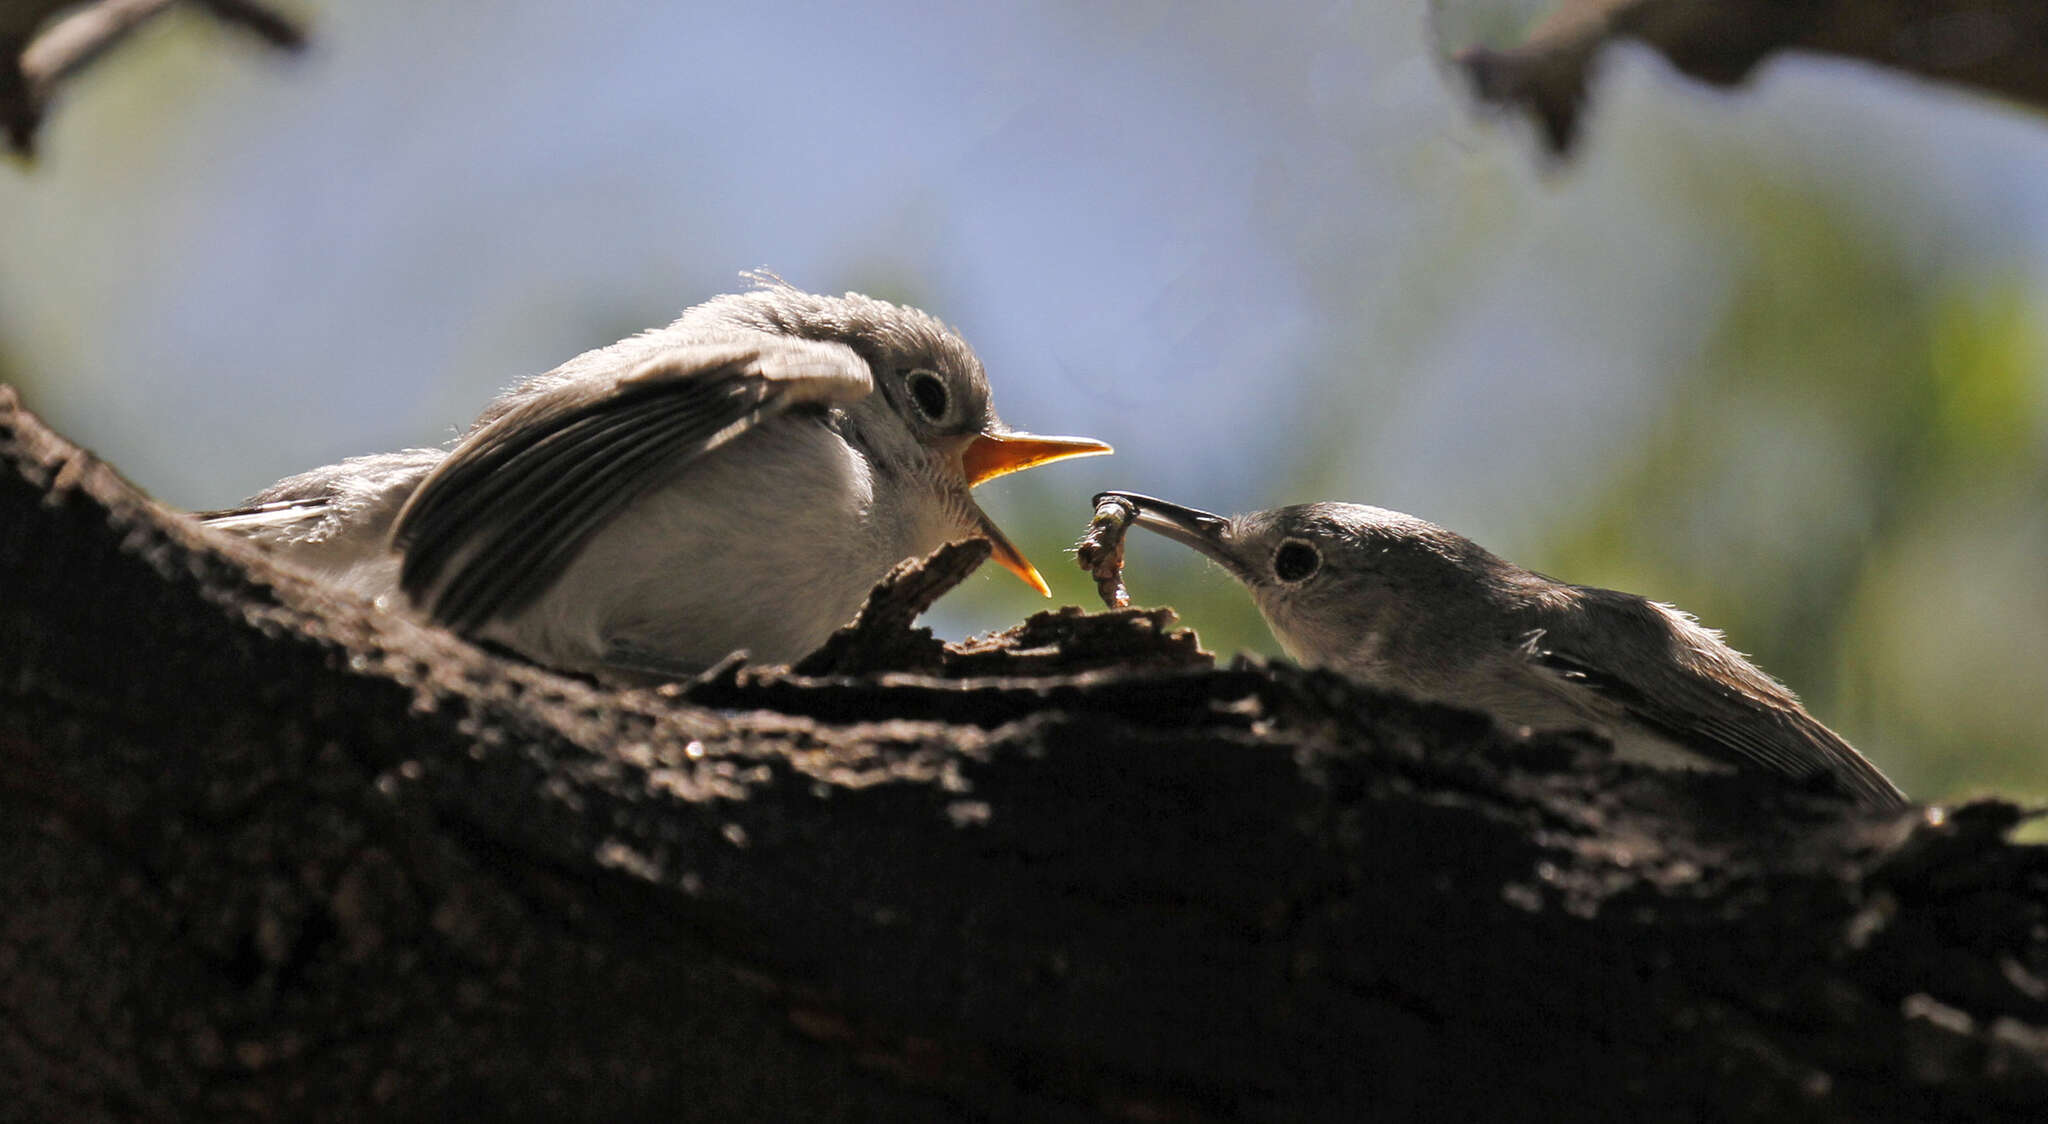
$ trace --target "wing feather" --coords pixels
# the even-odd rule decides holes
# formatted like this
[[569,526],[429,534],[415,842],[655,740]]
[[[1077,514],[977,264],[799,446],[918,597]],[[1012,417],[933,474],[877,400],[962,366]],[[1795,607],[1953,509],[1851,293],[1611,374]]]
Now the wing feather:
[[1807,713],[1793,694],[1683,614],[1634,595],[1575,586],[1582,614],[1560,619],[1533,635],[1526,649],[1533,660],[1550,672],[1606,697],[1644,727],[1705,756],[1739,767],[1762,767],[1796,779],[1824,777],[1861,802],[1882,808],[1904,805],[1906,797],[1852,746]]
[[839,344],[764,336],[759,339],[673,346],[609,379],[580,372],[573,378],[536,380],[535,388],[479,424],[410,498],[394,525],[393,541],[404,553],[400,586],[437,621],[464,632],[531,604],[559,578],[593,533],[629,503],[748,429],[799,404],[854,401],[873,391],[872,375],[854,350]]

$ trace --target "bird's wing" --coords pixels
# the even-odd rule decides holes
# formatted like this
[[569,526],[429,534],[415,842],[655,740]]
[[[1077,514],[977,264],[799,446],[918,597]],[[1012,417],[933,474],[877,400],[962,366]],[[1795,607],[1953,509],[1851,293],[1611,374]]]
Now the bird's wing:
[[194,517],[211,526],[246,533],[267,527],[287,525],[321,517],[329,503],[326,497],[305,498],[249,504],[241,507],[192,513]]
[[760,422],[798,405],[858,400],[874,389],[869,367],[851,348],[841,344],[765,336],[739,342],[676,344],[609,377],[588,374],[549,383],[474,428],[412,495],[394,524],[393,541],[404,553],[400,586],[435,619],[457,630],[471,630],[493,617],[528,605],[558,578],[590,535],[629,502]]
[[1801,780],[1824,776],[1860,802],[1879,807],[1903,806],[1906,797],[1863,756],[1804,710],[1795,696],[1687,616],[1634,595],[1579,586],[1581,612],[1552,619],[1532,635],[1524,650],[1543,670],[1609,699],[1633,720],[1684,747],[1736,767],[1768,769]]
[[209,526],[275,545],[326,539],[365,526],[381,537],[385,524],[401,502],[447,453],[433,449],[410,449],[357,457],[280,480],[238,507],[193,513]]

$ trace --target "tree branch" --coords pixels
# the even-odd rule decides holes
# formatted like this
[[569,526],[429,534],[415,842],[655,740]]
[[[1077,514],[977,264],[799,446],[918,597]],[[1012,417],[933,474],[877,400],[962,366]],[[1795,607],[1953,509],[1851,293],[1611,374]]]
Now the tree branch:
[[[82,5],[73,0],[0,0],[0,122],[13,149],[24,156],[31,155],[37,130],[59,88],[180,0],[100,0]],[[183,0],[228,24],[242,27],[273,47],[296,52],[305,44],[304,32],[295,21],[254,0]]]
[[25,1119],[375,1118],[1273,1120],[1415,1117],[2035,1120],[2048,1086],[2048,854],[2006,840],[2020,813],[1997,801],[1899,817],[1863,815],[1761,778],[1644,772],[1582,738],[1516,739],[1475,715],[1417,704],[1277,663],[1215,667],[1157,613],[1045,613],[1000,636],[937,650],[909,639],[906,612],[965,566],[971,546],[893,576],[849,639],[796,671],[730,666],[693,683],[612,691],[514,662],[328,592],[149,500],[0,391],[0,1081]]
[[1633,38],[1660,52],[1681,71],[1716,86],[1732,86],[1744,80],[1762,60],[1783,49],[1802,49],[1860,59],[1920,76],[1960,84],[2037,107],[2048,107],[2048,6],[2026,0],[1567,0],[1517,47],[1507,50],[1472,49],[1458,56],[1481,100],[1527,112],[1538,122],[1551,149],[1562,155],[1572,146],[1586,97],[1589,68],[1606,42]]

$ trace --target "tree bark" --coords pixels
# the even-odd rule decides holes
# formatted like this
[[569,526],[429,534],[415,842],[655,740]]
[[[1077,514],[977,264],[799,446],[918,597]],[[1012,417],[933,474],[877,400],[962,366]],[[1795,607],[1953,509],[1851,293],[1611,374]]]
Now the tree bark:
[[2048,854],[2006,838],[2021,813],[1998,801],[1875,817],[1761,778],[1659,774],[1618,763],[1591,739],[1514,737],[1473,714],[1428,706],[1278,663],[1214,664],[1164,611],[1045,612],[998,637],[941,645],[908,619],[986,554],[963,545],[891,576],[855,624],[795,672],[730,663],[691,683],[615,690],[533,668],[327,592],[144,496],[0,391],[0,1114],[10,1119],[1110,1119],[1143,1120],[1559,1119],[2040,1120],[2048,1082]]

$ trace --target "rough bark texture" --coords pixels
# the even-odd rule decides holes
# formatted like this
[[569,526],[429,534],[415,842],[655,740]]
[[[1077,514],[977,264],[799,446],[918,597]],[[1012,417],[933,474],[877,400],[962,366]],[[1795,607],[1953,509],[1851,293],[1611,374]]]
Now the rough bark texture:
[[2041,1120],[2048,1080],[2048,853],[2005,840],[2018,813],[1997,802],[1876,819],[1755,779],[1646,774],[1574,739],[1516,739],[1463,712],[1418,706],[1320,674],[1253,662],[1218,669],[1163,612],[1045,613],[996,638],[942,646],[908,618],[981,558],[971,545],[891,577],[856,627],[794,672],[729,665],[691,684],[612,691],[509,661],[327,594],[145,497],[32,418],[0,387],[0,1114],[10,1119],[1353,1119],[1407,1114],[1489,1119]]
[[1526,111],[1539,123],[1553,152],[1568,151],[1577,133],[1592,66],[1602,46],[1615,39],[1637,40],[1657,50],[1688,75],[1716,85],[1731,86],[1745,79],[1762,60],[1783,49],[1801,49],[1859,59],[1920,76],[1956,83],[2039,107],[2048,107],[2048,7],[2037,0],[1565,0],[1518,47],[1502,51],[1474,49],[1459,56],[1481,99]]

